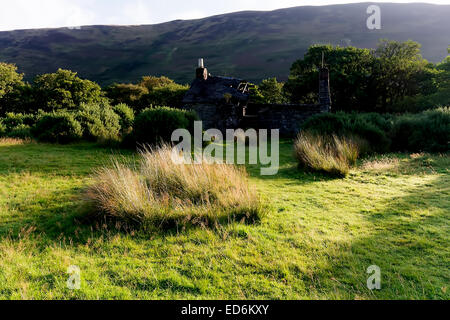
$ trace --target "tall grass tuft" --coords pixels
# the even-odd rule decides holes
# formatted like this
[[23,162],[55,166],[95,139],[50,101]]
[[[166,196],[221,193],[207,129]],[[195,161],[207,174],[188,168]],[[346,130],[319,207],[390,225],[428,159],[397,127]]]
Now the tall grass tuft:
[[139,163],[135,168],[115,161],[111,167],[99,169],[94,176],[95,183],[86,191],[87,198],[101,214],[128,222],[134,222],[146,227],[162,226],[167,227],[194,225],[207,225],[212,226],[222,223],[227,223],[234,220],[256,221],[261,218],[262,207],[256,194],[249,186],[245,169],[223,164],[211,164],[205,163],[196,165],[180,164],[172,160],[174,156],[169,145],[152,149],[147,149],[141,152]]
[[337,136],[322,136],[306,132],[301,132],[294,143],[294,152],[300,166],[313,170],[327,173],[334,176],[345,177],[348,173],[352,165],[355,165],[360,153],[360,146],[364,146],[364,140],[353,138],[341,138]]

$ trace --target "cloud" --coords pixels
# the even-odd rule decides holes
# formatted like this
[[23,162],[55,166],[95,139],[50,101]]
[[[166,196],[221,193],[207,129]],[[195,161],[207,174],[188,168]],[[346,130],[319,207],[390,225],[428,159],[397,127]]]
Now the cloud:
[[82,6],[78,5],[71,1],[67,0],[23,0],[7,1],[2,0],[0,5],[2,9],[0,12],[0,30],[7,30],[29,28],[39,28],[56,27],[91,24],[94,20],[95,16],[93,12]]

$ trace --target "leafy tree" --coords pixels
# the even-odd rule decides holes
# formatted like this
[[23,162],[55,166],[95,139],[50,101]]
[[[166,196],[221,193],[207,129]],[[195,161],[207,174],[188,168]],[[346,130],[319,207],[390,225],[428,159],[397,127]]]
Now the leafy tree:
[[25,84],[23,81],[23,74],[17,73],[17,67],[13,64],[9,64],[0,62],[0,114],[2,115],[8,112],[19,112],[23,110],[14,110],[14,106],[18,101],[20,94],[25,86]]
[[159,77],[151,76],[144,76],[138,84],[114,84],[106,89],[107,95],[112,101],[113,104],[117,104],[124,103],[132,107],[137,111],[141,111],[147,107],[152,106],[165,106],[178,107],[182,105],[182,100],[184,96],[189,88],[189,86],[177,84],[173,80],[163,76]]
[[439,89],[446,80],[441,78],[445,75],[445,63],[439,68],[422,58],[420,54],[420,44],[412,41],[400,42],[395,41],[381,40],[376,50],[360,49],[353,47],[335,47],[328,45],[318,45],[310,47],[304,58],[297,61],[292,65],[290,77],[284,88],[291,101],[295,103],[315,103],[318,99],[318,71],[322,62],[322,53],[325,57],[325,63],[330,71],[332,102],[334,110],[353,111],[377,111],[382,112],[403,111],[419,111],[425,107],[417,107],[419,99],[421,105],[425,105],[427,97],[433,97],[437,100],[446,101],[436,96],[449,96]]
[[36,102],[39,107],[46,111],[54,111],[60,109],[68,109],[66,110],[76,109],[83,103],[101,103],[104,99],[100,86],[92,81],[80,79],[74,71],[59,69],[56,73],[46,74],[37,76],[34,81],[34,87]]
[[182,105],[182,101],[186,93],[189,89],[189,86],[173,83],[167,85],[156,87],[143,97],[144,104],[147,106],[160,106],[179,107]]
[[343,47],[327,45],[314,45],[309,48],[303,59],[298,60],[292,65],[290,77],[284,88],[285,92],[293,103],[317,103],[318,99],[319,83],[319,69],[322,64],[322,53],[325,58],[325,65],[330,69],[331,86],[331,90],[334,108],[341,110],[351,110],[366,109],[370,108],[368,104],[374,94],[371,90],[372,80],[370,77],[374,60],[372,53],[369,49],[361,49],[353,47]]
[[133,128],[135,118],[135,114],[132,108],[131,108],[125,104],[122,104],[124,103],[113,106],[113,111],[118,115],[120,119],[121,135],[124,136],[132,131],[132,126]]
[[249,90],[250,98],[250,102],[259,104],[263,104],[266,103],[264,97],[260,91],[258,86],[252,83],[249,83]]
[[278,104],[286,102],[285,96],[283,92],[283,88],[284,84],[279,82],[278,82],[276,78],[270,78],[262,81],[260,85],[257,87],[257,91],[258,91],[262,98],[262,102],[272,104]]
[[167,77],[163,76],[159,77],[151,76],[143,76],[139,84],[139,86],[147,88],[149,92],[157,88],[170,86],[176,83],[171,79]]
[[18,87],[23,85],[23,74],[19,74],[17,71],[17,67],[13,64],[9,64],[0,62],[0,99],[6,95],[14,91]]
[[432,75],[426,69],[430,67],[427,61],[423,59],[420,53],[421,44],[413,41],[400,42],[385,40],[381,40],[377,49],[375,52],[376,62],[374,66],[374,75],[376,82],[377,95],[380,101],[381,111],[388,111],[388,106],[396,103],[407,96],[411,96],[420,93],[421,88],[420,84],[426,82],[430,85]]
[[139,85],[131,84],[115,84],[106,88],[106,93],[107,97],[111,100],[114,105],[123,103],[136,108],[140,106],[144,107],[143,103],[142,98],[149,93],[147,88]]

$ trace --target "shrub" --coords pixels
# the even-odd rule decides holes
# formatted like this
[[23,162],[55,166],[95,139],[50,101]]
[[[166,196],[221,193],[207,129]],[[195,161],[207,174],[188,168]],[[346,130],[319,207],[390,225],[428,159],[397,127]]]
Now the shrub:
[[[430,110],[416,114],[390,115],[389,114],[383,115],[373,113],[361,114],[352,113],[352,114],[341,113],[316,115],[305,122],[302,129],[316,134],[359,137],[367,141],[369,146],[368,151],[373,152],[403,151],[416,152],[424,151],[433,152],[446,152],[450,150],[449,144],[450,140],[450,107],[444,107],[433,110]],[[361,148],[362,154],[368,153]]]
[[393,144],[392,149],[395,151],[403,151],[418,152],[422,151],[437,152],[445,152],[450,151],[450,107],[427,111],[420,114],[407,114],[398,117],[395,122],[391,133]]
[[36,122],[37,117],[33,115],[24,114],[18,113],[8,113],[0,120],[2,124],[0,130],[0,135],[7,137],[25,139],[31,137],[31,128]]
[[120,120],[121,134],[124,135],[130,133],[134,124],[135,115],[133,109],[132,109],[125,104],[122,103],[117,105],[113,107],[114,112],[119,116]]
[[8,137],[14,138],[25,139],[30,138],[32,137],[31,128],[29,125],[21,124],[19,125],[18,125],[13,128],[7,134]]
[[0,137],[4,137],[6,134],[6,127],[2,122],[0,119]]
[[120,125],[120,117],[113,111],[112,107],[105,103],[99,104],[81,104],[75,118],[80,122],[84,133],[83,138],[90,141],[103,142],[119,141]]
[[1,120],[3,124],[8,132],[21,125],[32,126],[36,123],[37,119],[36,115],[17,113],[6,113],[5,118],[4,116]]
[[146,109],[136,117],[134,126],[133,137],[134,141],[138,143],[155,144],[162,142],[170,142],[173,131],[177,129],[191,129],[195,120],[198,119],[195,113],[187,111],[165,107],[158,107],[154,108]]
[[163,86],[153,88],[148,94],[144,95],[142,99],[144,100],[145,105],[158,105],[174,107],[178,107],[182,106],[182,102],[184,97],[186,93],[189,89],[189,86],[174,83],[170,84],[167,84]]
[[125,221],[138,223],[144,227],[165,225],[172,226],[180,224],[184,226],[191,224],[214,225],[221,222],[225,223],[234,219],[255,221],[260,218],[262,212],[259,200],[249,188],[246,172],[243,168],[222,164],[178,165],[172,160],[174,155],[171,148],[167,146],[163,146],[156,149],[143,151],[140,156],[140,164],[136,170],[115,161],[112,168],[104,168],[98,171],[94,178],[96,183],[87,190],[87,199],[91,201],[98,212],[104,215]]
[[336,176],[345,177],[348,173],[351,165],[355,165],[359,154],[359,148],[358,144],[360,141],[348,138],[339,138],[336,136],[324,136],[312,134],[313,133],[303,132],[297,138],[294,144],[294,152],[300,166],[305,168],[330,174]]
[[390,146],[389,131],[391,130],[392,122],[390,115],[384,116],[374,113],[369,113],[363,114],[338,112],[334,114],[328,113],[320,114],[312,117],[303,124],[302,130],[312,132],[310,133],[325,135],[336,135],[341,137],[348,136],[357,136],[368,141],[370,149],[367,152],[384,152],[388,151]]
[[66,112],[62,112],[58,113],[51,113],[42,115],[40,119],[32,130],[33,135],[39,140],[47,142],[58,143],[63,144],[73,142],[82,138],[83,131],[81,126],[79,122],[75,120],[74,115]]
[[139,85],[129,84],[114,84],[105,89],[107,97],[111,100],[113,104],[120,104],[124,103],[137,109],[141,108],[142,104],[143,104],[142,99],[145,95],[149,93],[148,89],[144,87]]

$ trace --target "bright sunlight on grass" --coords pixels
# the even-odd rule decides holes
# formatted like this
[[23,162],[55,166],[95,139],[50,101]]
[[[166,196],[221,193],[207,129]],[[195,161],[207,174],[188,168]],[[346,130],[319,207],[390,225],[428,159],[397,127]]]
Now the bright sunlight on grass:
[[[449,299],[449,274],[450,156],[422,154],[393,154],[366,159],[351,170],[345,179],[335,179],[319,174],[298,170],[291,141],[284,141],[281,146],[281,166],[279,175],[260,177],[258,166],[247,166],[251,184],[269,207],[269,212],[256,224],[232,223],[213,229],[203,227],[177,228],[149,233],[87,216],[83,192],[93,183],[92,172],[110,163],[111,155],[122,157],[131,163],[138,163],[140,158],[130,153],[115,151],[90,144],[58,145],[5,143],[0,144],[0,299],[204,299],[208,298],[225,299]],[[367,267],[376,264],[382,269],[382,287],[381,291],[369,291],[366,286]],[[72,291],[66,288],[67,268],[75,264],[81,268],[81,291]]]

